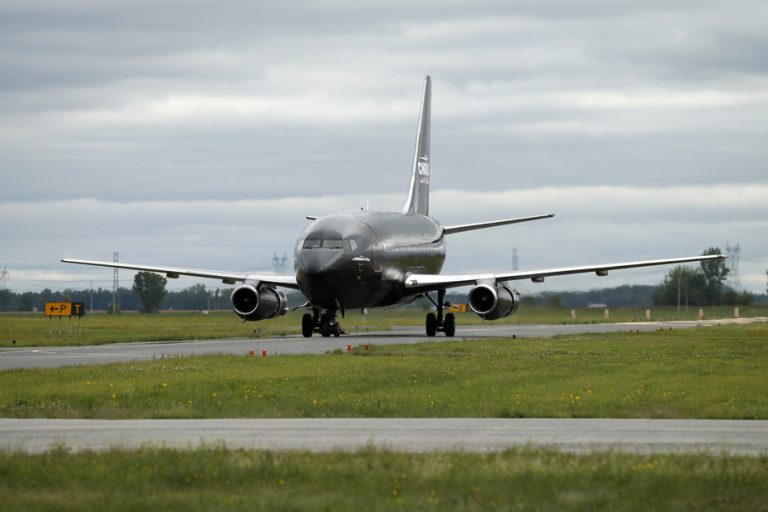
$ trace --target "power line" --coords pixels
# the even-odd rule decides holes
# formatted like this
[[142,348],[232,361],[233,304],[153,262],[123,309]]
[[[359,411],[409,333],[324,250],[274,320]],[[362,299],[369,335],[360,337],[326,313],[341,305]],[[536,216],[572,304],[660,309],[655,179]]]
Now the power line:
[[726,243],[726,251],[728,258],[727,262],[729,271],[728,274],[728,283],[731,288],[735,290],[740,290],[742,289],[739,272],[739,262],[741,249],[738,242],[735,247],[730,245],[729,243]]
[[0,290],[3,290],[7,288],[7,282],[9,278],[9,273],[6,265],[0,273]]
[[284,251],[283,257],[278,257],[276,252],[273,252],[272,264],[275,274],[283,274],[286,272],[287,262],[288,260],[287,255]]

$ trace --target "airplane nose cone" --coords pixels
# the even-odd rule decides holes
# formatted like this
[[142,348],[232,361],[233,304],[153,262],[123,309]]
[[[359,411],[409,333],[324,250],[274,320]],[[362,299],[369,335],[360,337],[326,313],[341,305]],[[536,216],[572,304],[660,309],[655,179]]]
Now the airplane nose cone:
[[339,283],[343,282],[345,263],[343,253],[318,250],[310,250],[301,252],[296,261],[297,265],[297,280],[303,293],[314,303],[320,303],[335,304],[336,298],[340,295]]
[[342,254],[330,253],[327,251],[313,250],[308,251],[302,251],[297,259],[297,270],[310,274],[317,275],[335,273],[341,266],[343,262]]

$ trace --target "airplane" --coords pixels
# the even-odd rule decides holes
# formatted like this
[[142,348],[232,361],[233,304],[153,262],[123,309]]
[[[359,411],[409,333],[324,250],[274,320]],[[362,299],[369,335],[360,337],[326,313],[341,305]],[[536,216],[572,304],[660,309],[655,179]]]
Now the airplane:
[[245,321],[258,321],[286,314],[290,308],[282,288],[299,290],[307,300],[303,307],[308,311],[302,316],[302,335],[307,338],[318,332],[324,337],[341,335],[344,331],[337,319],[339,312],[343,318],[346,310],[389,306],[411,302],[425,296],[436,308],[425,317],[425,332],[430,338],[440,331],[450,338],[456,334],[456,321],[454,313],[444,313],[446,289],[469,286],[467,301],[470,309],[485,320],[497,320],[515,313],[520,305],[520,293],[508,285],[510,281],[529,279],[537,284],[552,276],[593,272],[598,276],[606,276],[611,270],[700,261],[725,258],[720,255],[699,256],[495,273],[448,275],[440,274],[446,255],[446,237],[463,232],[549,218],[555,214],[545,214],[450,226],[443,226],[429,214],[431,94],[431,77],[426,75],[423,87],[415,148],[406,200],[400,212],[387,212],[362,210],[334,213],[320,217],[308,216],[309,223],[297,239],[294,254],[294,275],[276,275],[230,272],[102,261],[61,259],[68,263],[164,273],[169,279],[184,276],[219,279],[225,284],[239,284],[231,293],[230,302],[235,313]]

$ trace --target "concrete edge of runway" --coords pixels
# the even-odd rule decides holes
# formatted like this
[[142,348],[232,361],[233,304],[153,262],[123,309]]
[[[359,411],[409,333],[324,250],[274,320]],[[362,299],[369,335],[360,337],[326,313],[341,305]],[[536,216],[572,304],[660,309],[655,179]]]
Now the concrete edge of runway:
[[768,420],[658,420],[636,419],[562,419],[412,418],[390,419],[381,418],[293,419],[233,419],[196,420],[78,420],[56,419],[0,419],[0,450],[6,452],[41,453],[59,449],[70,451],[136,450],[145,447],[177,449],[195,449],[201,447],[218,447],[275,451],[352,452],[375,450],[412,453],[449,452],[490,453],[516,449],[545,449],[580,454],[605,451],[644,454],[677,453],[703,453],[715,456],[724,455],[768,456]]

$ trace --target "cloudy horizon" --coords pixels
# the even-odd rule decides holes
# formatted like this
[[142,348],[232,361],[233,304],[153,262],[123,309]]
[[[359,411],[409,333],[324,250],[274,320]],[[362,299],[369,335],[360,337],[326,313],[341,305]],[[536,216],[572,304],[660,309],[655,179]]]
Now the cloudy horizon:
[[[755,1],[634,1],[390,2],[378,4],[339,1],[268,4],[261,2],[68,2],[11,0],[0,5],[0,92],[0,234],[0,266],[9,270],[8,287],[13,291],[111,286],[111,271],[60,264],[63,257],[109,260],[117,250],[121,261],[238,271],[271,270],[272,254],[289,253],[308,216],[364,207],[386,210],[402,206],[412,154],[421,85],[426,73],[433,78],[431,214],[449,224],[552,212],[554,219],[450,236],[445,273],[510,270],[513,247],[523,269],[696,255],[713,246],[740,245],[740,282],[746,290],[765,294],[768,263],[768,57],[768,5]],[[551,278],[541,285],[519,283],[525,291],[596,288],[626,284],[658,284],[670,268],[616,271],[602,279],[591,275]],[[199,281],[182,278],[171,285],[181,289]],[[121,284],[130,288],[131,272],[121,271]]]

